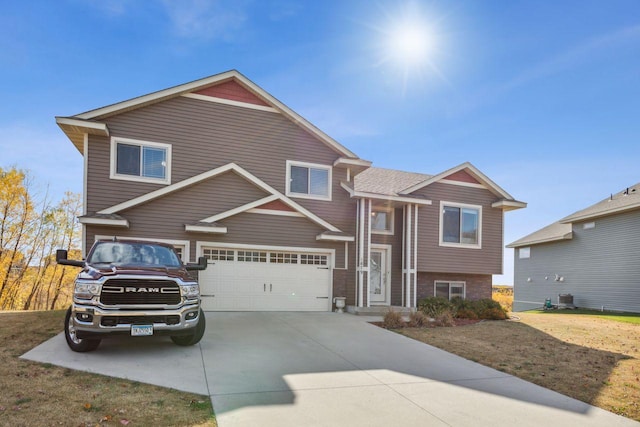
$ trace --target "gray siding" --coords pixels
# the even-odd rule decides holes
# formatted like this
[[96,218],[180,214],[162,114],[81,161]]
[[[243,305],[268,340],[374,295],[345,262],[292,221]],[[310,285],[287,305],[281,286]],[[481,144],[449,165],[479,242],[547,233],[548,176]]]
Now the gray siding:
[[[434,183],[413,193],[415,195],[421,195],[433,201],[431,206],[420,206],[419,211],[418,236],[418,271],[425,272],[442,272],[476,274],[502,274],[503,226],[503,210],[490,207],[497,199],[495,195],[486,189],[475,188],[441,183]],[[481,249],[457,248],[440,246],[439,226],[440,216],[440,201],[463,203],[482,206],[482,226]]]
[[[573,223],[573,239],[531,246],[529,259],[519,259],[518,248],[515,252],[514,311],[521,311],[541,307],[547,297],[555,304],[559,294],[571,293],[574,297],[574,305],[580,307],[621,311],[640,312],[640,210],[594,220],[596,228],[584,230],[583,223]],[[565,278],[563,282],[554,281],[556,274]]]

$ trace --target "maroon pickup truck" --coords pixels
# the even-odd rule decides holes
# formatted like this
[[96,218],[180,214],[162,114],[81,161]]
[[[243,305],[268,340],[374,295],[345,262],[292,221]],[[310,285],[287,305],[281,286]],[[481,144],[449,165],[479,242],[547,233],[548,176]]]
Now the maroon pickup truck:
[[169,335],[173,342],[182,346],[194,345],[200,341],[205,331],[205,318],[200,306],[200,294],[198,282],[189,275],[190,270],[204,270],[207,265],[206,259],[200,258],[197,264],[183,264],[171,245],[157,242],[116,239],[96,241],[84,261],[67,259],[67,251],[59,250],[55,253],[58,264],[76,266],[82,268],[75,280],[72,306],[67,311],[64,327],[66,340],[72,351],[83,352],[95,350],[103,338],[123,335],[137,337],[156,335]]

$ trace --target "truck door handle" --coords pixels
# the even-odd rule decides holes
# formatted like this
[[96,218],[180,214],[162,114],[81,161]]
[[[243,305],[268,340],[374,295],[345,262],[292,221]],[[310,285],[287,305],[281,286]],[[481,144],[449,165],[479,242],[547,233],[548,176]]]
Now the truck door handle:
[[263,291],[266,292],[266,284],[263,284]]
[[270,284],[270,292],[272,292],[272,284]]

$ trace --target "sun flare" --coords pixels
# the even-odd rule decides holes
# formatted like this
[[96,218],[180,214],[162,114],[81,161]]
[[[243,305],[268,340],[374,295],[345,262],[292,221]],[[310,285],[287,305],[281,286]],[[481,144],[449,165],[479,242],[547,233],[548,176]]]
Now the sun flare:
[[388,47],[390,56],[396,61],[408,64],[417,64],[421,63],[428,58],[432,40],[426,28],[416,24],[412,24],[407,26],[403,26],[396,29],[391,33]]

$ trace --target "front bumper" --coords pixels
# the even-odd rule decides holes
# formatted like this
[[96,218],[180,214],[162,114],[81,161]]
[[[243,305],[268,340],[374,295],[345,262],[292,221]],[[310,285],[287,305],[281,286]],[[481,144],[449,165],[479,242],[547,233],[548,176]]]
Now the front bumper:
[[131,325],[153,325],[153,335],[168,335],[175,336],[192,334],[199,320],[200,310],[198,304],[187,305],[176,309],[156,310],[123,310],[111,309],[107,310],[93,306],[74,303],[72,307],[72,317],[77,337],[81,339],[101,339],[113,336],[124,336],[131,335]]

